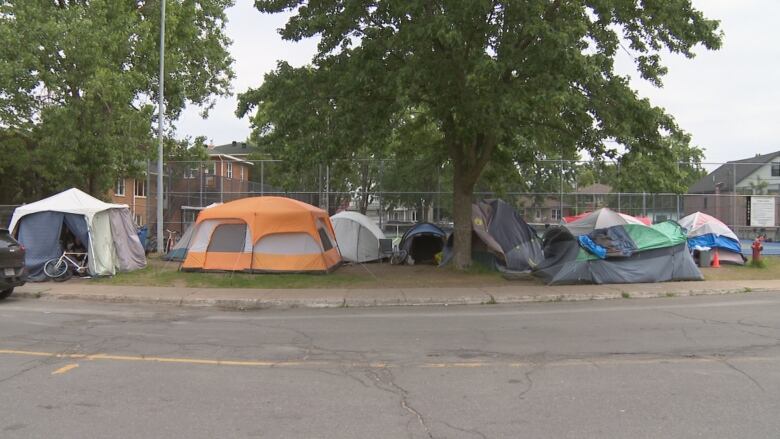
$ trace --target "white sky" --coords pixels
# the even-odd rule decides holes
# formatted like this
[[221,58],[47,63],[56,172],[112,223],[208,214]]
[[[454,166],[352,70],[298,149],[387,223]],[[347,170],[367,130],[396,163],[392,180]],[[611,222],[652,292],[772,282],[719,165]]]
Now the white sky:
[[[725,34],[722,50],[712,52],[699,48],[697,57],[690,60],[680,56],[667,56],[664,61],[669,71],[660,90],[641,80],[636,72],[631,74],[634,86],[654,104],[666,108],[693,137],[693,143],[705,149],[706,161],[721,162],[779,150],[778,128],[780,124],[780,90],[777,84],[780,64],[780,26],[775,25],[780,15],[780,0],[694,0],[694,5],[709,18],[719,19]],[[315,52],[315,42],[310,40],[294,43],[283,41],[276,31],[287,21],[283,15],[262,15],[252,6],[253,0],[237,0],[237,5],[228,10],[227,32],[234,42],[231,49],[235,62],[236,77],[233,83],[234,94],[259,86],[265,73],[274,69],[278,60],[285,60],[296,66],[307,64]],[[188,108],[176,125],[180,135],[205,136],[217,145],[246,139],[250,132],[249,120],[235,117],[236,95],[220,100],[205,120],[200,117],[198,108]],[[629,65],[624,61],[619,63],[627,74]]]

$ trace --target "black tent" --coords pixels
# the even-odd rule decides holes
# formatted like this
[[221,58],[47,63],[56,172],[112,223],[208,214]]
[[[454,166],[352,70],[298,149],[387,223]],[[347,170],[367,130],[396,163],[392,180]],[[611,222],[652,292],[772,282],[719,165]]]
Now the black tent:
[[[512,206],[499,199],[482,201],[472,205],[472,258],[482,263],[504,272],[527,272],[544,258],[541,246],[541,242],[536,233],[522,218]],[[452,257],[453,240],[451,236],[447,243],[442,264],[448,263]]]
[[435,263],[435,256],[443,250],[447,235],[442,229],[435,225],[430,223],[419,223],[405,232],[400,242],[399,247],[402,256],[400,262],[425,263]]

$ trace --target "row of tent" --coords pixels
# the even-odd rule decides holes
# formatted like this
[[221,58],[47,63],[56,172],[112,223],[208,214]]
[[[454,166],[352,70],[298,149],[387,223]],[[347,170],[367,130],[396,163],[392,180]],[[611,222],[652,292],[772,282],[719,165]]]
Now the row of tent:
[[[472,207],[472,246],[474,258],[508,274],[530,273],[552,284],[567,283],[627,283],[702,279],[689,250],[689,245],[699,245],[707,239],[711,247],[726,246],[723,253],[733,251],[734,234],[716,219],[698,214],[692,216],[690,229],[671,221],[653,225],[646,220],[604,209],[567,219],[563,225],[550,228],[541,239],[511,206],[499,199],[475,203]],[[380,258],[379,246],[384,234],[370,219],[356,212],[342,212],[329,218],[324,211],[301,202],[281,197],[256,197],[236,201],[206,209],[168,257],[183,260],[182,270],[225,271],[332,271],[341,261],[366,262]],[[453,258],[453,236],[434,224],[420,223],[408,230],[401,239],[398,249],[401,261],[418,263],[435,262],[441,253],[443,266]]]
[[[472,207],[472,238],[474,258],[508,274],[530,273],[550,283],[622,283],[701,279],[688,247],[720,248],[722,261],[740,263],[739,242],[733,232],[715,218],[699,213],[686,217],[678,223],[668,222],[649,226],[646,221],[605,209],[570,218],[561,226],[550,227],[541,239],[512,206],[500,200],[476,202]],[[385,237],[381,230],[365,216],[354,212],[342,212],[330,218],[324,210],[299,201],[282,197],[251,197],[205,208],[166,258],[182,261],[181,269],[187,271],[330,272],[343,261],[366,262],[381,258],[380,243]],[[127,206],[102,202],[76,189],[70,190],[16,209],[10,227],[27,249],[27,264],[33,281],[43,278],[42,267],[46,260],[59,256],[63,252],[59,239],[63,227],[67,227],[85,246],[89,255],[89,270],[91,275],[111,275],[144,267],[147,261]],[[452,259],[453,237],[434,224],[422,223],[414,226],[403,235],[398,246],[399,261],[448,263]]]
[[[248,198],[211,206],[201,211],[195,223],[186,230],[179,241],[164,259],[182,262],[181,269],[187,271],[311,272],[330,272],[342,262],[364,263],[377,260],[388,255],[380,253],[381,241],[387,239],[379,227],[366,216],[356,212],[344,211],[329,218],[324,210],[290,198],[266,196]],[[431,223],[419,223],[405,233],[398,246],[402,261],[432,262],[444,248],[447,233]]]

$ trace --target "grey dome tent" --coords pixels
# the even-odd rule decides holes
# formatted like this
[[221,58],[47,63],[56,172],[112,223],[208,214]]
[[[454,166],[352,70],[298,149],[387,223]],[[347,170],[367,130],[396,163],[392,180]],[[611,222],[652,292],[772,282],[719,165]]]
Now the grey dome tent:
[[[481,201],[472,205],[472,258],[477,261],[503,272],[527,273],[538,263],[544,259],[540,240],[533,229],[527,224],[513,207],[501,199]],[[453,255],[453,236],[450,236],[445,247],[442,265],[449,263]]]
[[405,232],[400,241],[399,248],[402,256],[400,262],[423,263],[435,263],[435,256],[443,250],[448,235],[439,227],[430,223],[419,223]]
[[374,222],[364,215],[357,212],[345,211],[331,216],[331,222],[335,230],[336,240],[343,259],[347,261],[362,263],[380,259],[379,248],[379,240],[385,238],[384,234]]
[[189,246],[192,239],[194,228],[194,223],[189,225],[176,244],[163,256],[162,260],[183,262],[186,257]]
[[[183,262],[186,257],[193,235],[195,224],[193,221],[186,229],[179,240],[176,243],[162,258],[162,260]],[[190,209],[196,209],[200,211],[223,204],[221,203],[213,203],[203,208],[195,207]]]

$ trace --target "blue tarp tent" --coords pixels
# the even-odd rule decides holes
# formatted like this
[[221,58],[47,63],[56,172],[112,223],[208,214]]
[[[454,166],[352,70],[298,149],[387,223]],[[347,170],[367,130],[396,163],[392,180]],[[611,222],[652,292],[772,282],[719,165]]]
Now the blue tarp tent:
[[681,219],[678,223],[686,230],[689,248],[704,247],[718,250],[719,254],[719,258],[721,262],[737,264],[744,264],[745,259],[742,255],[742,249],[738,238],[734,232],[722,222],[716,218],[701,212],[696,212]]

